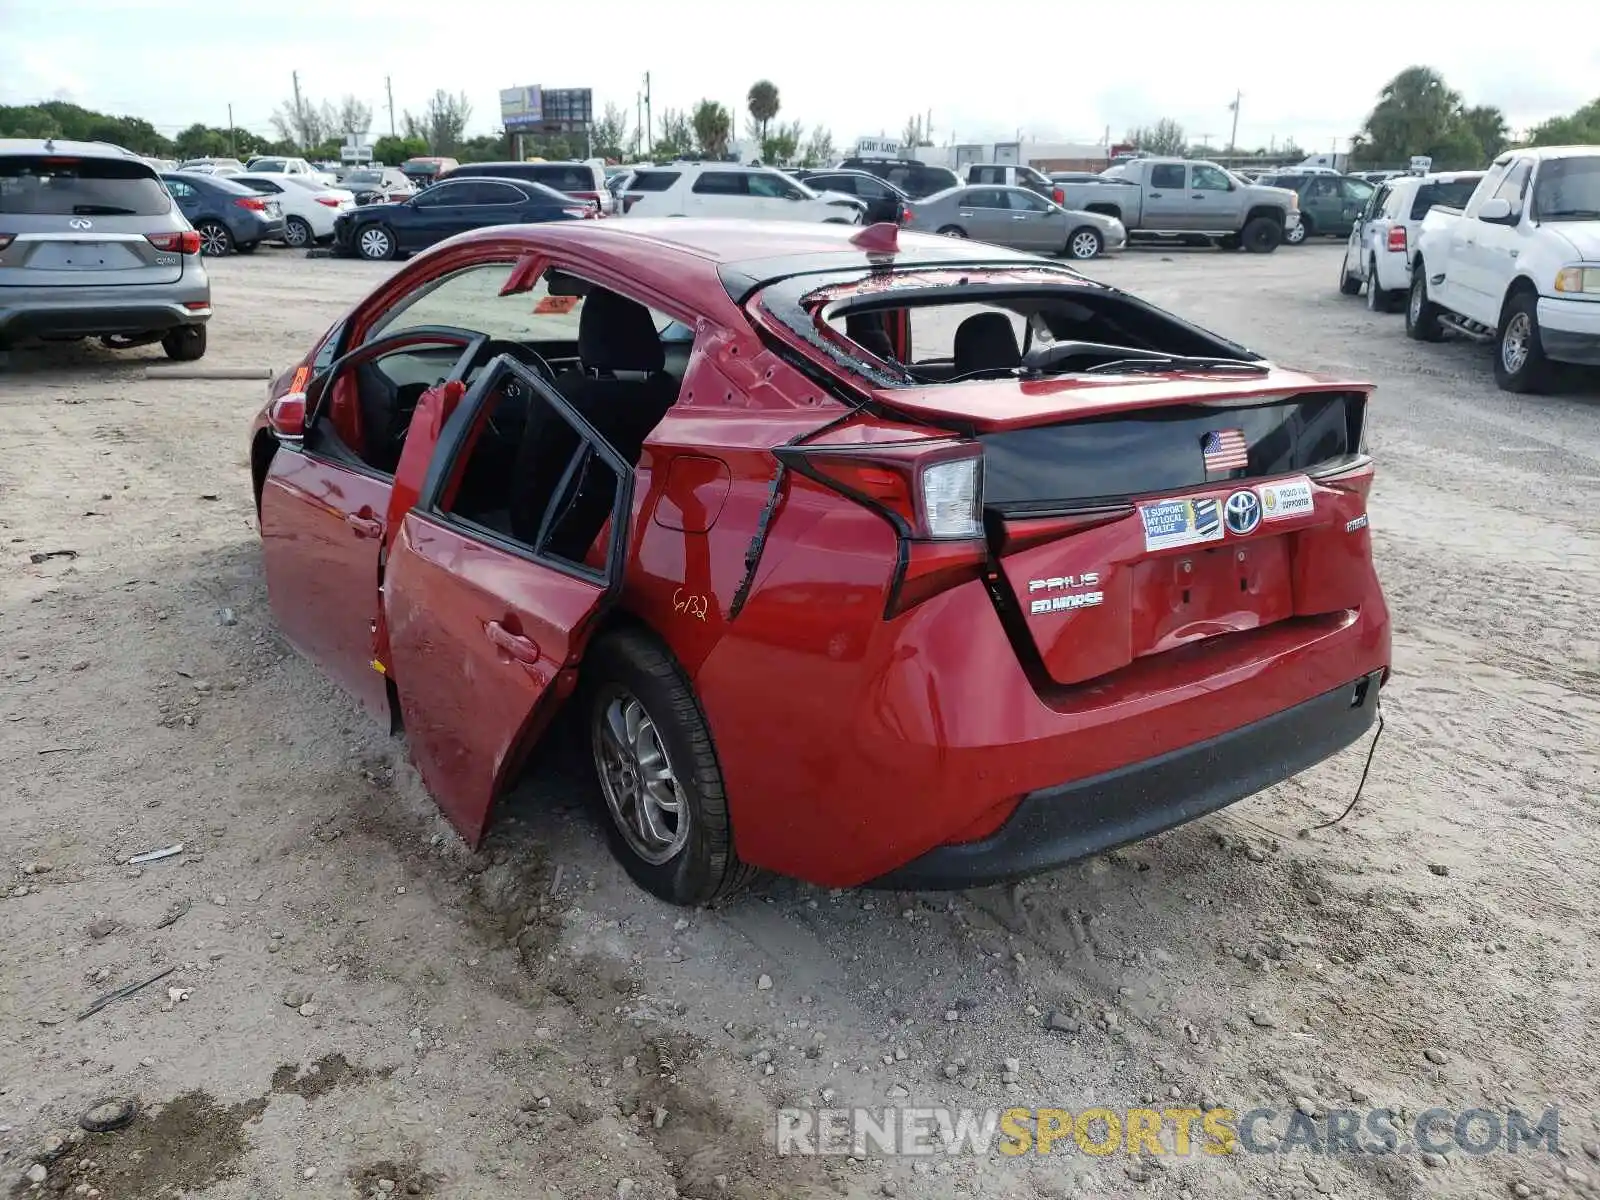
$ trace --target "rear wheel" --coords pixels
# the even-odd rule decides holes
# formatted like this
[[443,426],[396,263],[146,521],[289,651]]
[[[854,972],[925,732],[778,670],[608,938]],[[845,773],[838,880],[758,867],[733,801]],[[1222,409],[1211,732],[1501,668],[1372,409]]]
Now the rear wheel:
[[1369,311],[1376,313],[1388,313],[1394,309],[1394,294],[1382,288],[1379,280],[1377,262],[1375,257],[1368,262],[1366,305]]
[[1283,240],[1284,232],[1281,226],[1269,217],[1257,217],[1247,223],[1241,234],[1243,245],[1249,253],[1272,253]]
[[313,232],[308,222],[298,216],[290,216],[286,221],[284,235],[284,240],[287,245],[293,248],[302,248],[310,245],[314,240]]
[[735,854],[723,783],[710,733],[691,684],[662,644],[646,631],[625,628],[600,639],[589,651],[584,662],[584,711],[610,848],[636,883],[665,901],[681,905],[704,905],[723,898],[746,884],[756,873]]
[[1348,260],[1347,255],[1341,262],[1339,288],[1341,295],[1352,296],[1360,293],[1362,285],[1361,280],[1350,273],[1348,267]]
[[1067,253],[1071,258],[1079,260],[1093,259],[1103,252],[1104,240],[1100,233],[1092,227],[1084,226],[1073,231],[1068,240]]
[[959,226],[950,225],[937,229],[939,235],[955,238],[967,238],[966,232]]
[[1495,347],[1495,375],[1498,385],[1504,390],[1521,393],[1546,391],[1552,382],[1551,364],[1544,354],[1537,316],[1537,295],[1529,291],[1512,296],[1506,304],[1501,319]]
[[379,261],[393,258],[396,254],[397,242],[391,231],[386,226],[374,224],[361,229],[356,238],[357,253],[364,259]]
[[200,223],[196,228],[201,240],[201,253],[208,257],[219,257],[228,255],[234,248],[233,238],[227,227],[219,222],[207,220]]
[[1425,266],[1419,258],[1413,269],[1412,281],[1406,309],[1406,334],[1414,340],[1434,342],[1441,340],[1443,333],[1440,317],[1441,310],[1428,297]]
[[163,336],[161,343],[166,356],[175,361],[184,362],[197,360],[205,355],[207,344],[207,329],[205,325],[183,327],[172,330]]

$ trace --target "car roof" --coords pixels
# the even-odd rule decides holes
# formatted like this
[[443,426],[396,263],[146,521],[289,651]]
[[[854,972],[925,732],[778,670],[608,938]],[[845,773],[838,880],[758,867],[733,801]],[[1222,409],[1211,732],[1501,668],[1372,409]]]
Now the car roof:
[[124,148],[111,143],[94,141],[81,141],[62,139],[0,138],[0,155],[93,158],[128,160],[143,162],[143,158]]
[[241,193],[255,194],[243,185],[233,182],[236,176],[219,176],[201,172],[165,171],[159,173],[163,180],[175,178],[182,182],[217,188],[225,192],[235,190]]
[[1571,157],[1597,157],[1597,151],[1595,145],[1566,145],[1558,146],[1528,147],[1504,152],[1493,161],[1497,164],[1506,161],[1512,157],[1532,157],[1541,161]]

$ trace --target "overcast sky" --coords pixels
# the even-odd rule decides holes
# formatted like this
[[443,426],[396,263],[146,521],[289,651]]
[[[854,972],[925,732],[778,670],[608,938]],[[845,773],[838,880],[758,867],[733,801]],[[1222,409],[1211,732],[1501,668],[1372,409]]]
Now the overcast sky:
[[1425,10],[1356,1],[1295,7],[1280,2],[1127,0],[1106,4],[1043,0],[1022,7],[951,0],[871,5],[855,0],[767,0],[766,4],[674,0],[275,0],[250,5],[180,0],[0,0],[0,104],[55,98],[147,119],[169,135],[198,120],[224,126],[230,101],[237,124],[266,134],[274,105],[291,94],[294,70],[306,95],[321,101],[352,93],[374,106],[376,135],[389,131],[384,77],[392,78],[395,109],[419,111],[433,89],[466,90],[473,109],[470,133],[496,128],[500,87],[592,87],[597,114],[608,101],[632,111],[648,70],[655,114],[709,97],[740,108],[751,81],[769,77],[780,89],[783,119],[826,125],[841,146],[861,135],[898,134],[910,113],[930,111],[936,142],[1011,139],[1094,142],[1168,115],[1183,124],[1192,139],[1226,143],[1235,89],[1243,92],[1238,138],[1242,148],[1293,138],[1310,150],[1344,147],[1387,78],[1413,62],[1436,66],[1469,103],[1498,104],[1517,130],[1590,101],[1600,89],[1600,0],[1545,0],[1535,6],[1541,30],[1588,30],[1588,36],[1523,36],[1506,0],[1462,0]]

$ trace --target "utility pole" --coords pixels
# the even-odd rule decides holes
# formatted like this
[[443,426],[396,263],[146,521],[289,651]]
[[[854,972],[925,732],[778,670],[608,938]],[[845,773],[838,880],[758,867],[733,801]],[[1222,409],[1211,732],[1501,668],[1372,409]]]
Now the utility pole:
[[643,95],[642,91],[636,94],[636,120],[635,143],[635,160],[643,158],[643,138],[644,130]]
[[396,133],[392,81],[391,76],[386,76],[385,84],[386,88],[390,136],[394,137]]
[[1236,150],[1237,132],[1240,104],[1242,97],[1242,92],[1236,90],[1235,100],[1229,106],[1233,114],[1232,128],[1228,150],[1230,155],[1234,154]]
[[296,126],[294,132],[297,136],[297,141],[304,127],[303,117],[304,113],[297,70],[292,72],[294,98],[294,115]]
[[235,128],[231,103],[227,105],[228,115],[229,147],[229,156],[237,159],[235,139]]
[[653,148],[653,116],[651,106],[650,75],[647,71],[644,76],[644,88],[643,99],[646,133],[646,145],[647,149]]

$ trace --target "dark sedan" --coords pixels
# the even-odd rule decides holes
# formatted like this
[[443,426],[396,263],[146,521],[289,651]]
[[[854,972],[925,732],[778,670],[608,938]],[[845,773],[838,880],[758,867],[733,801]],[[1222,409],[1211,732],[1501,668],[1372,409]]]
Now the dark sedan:
[[420,250],[456,234],[491,226],[596,217],[595,208],[544,185],[523,180],[492,178],[441,181],[403,202],[366,205],[340,215],[334,223],[335,252],[372,260],[384,260]]
[[162,181],[184,215],[200,236],[202,253],[209,257],[223,256],[235,250],[241,253],[252,253],[262,241],[282,240],[285,224],[279,202],[225,177],[198,173],[176,172],[161,174]]
[[866,219],[870,223],[901,223],[909,217],[910,195],[894,184],[866,171],[833,169],[797,171],[793,173],[815,191],[828,191],[855,196],[867,205]]

